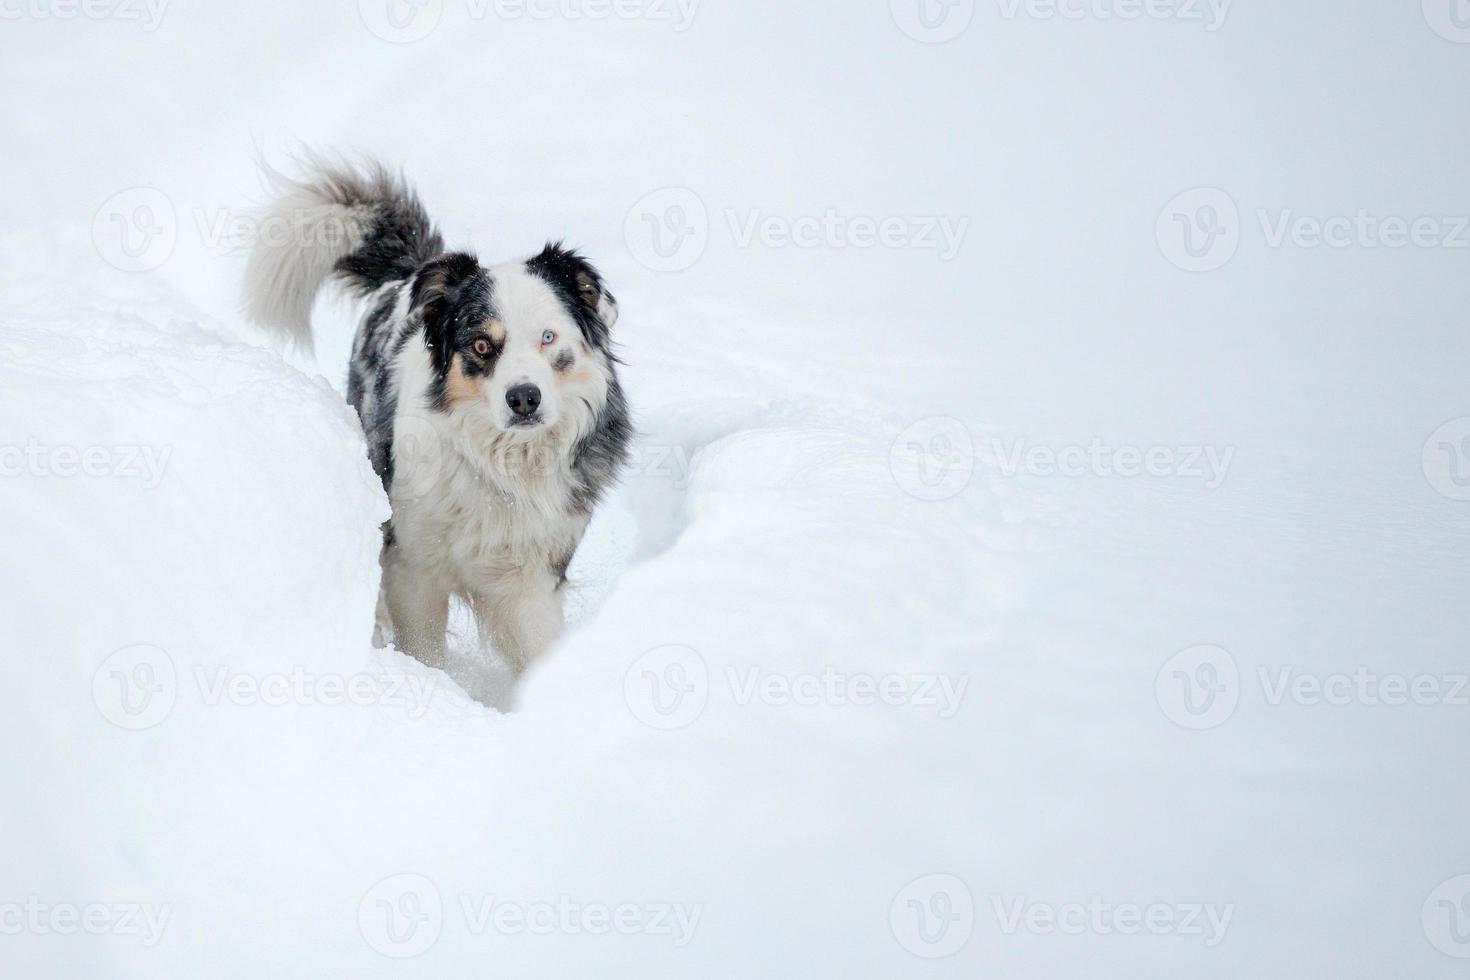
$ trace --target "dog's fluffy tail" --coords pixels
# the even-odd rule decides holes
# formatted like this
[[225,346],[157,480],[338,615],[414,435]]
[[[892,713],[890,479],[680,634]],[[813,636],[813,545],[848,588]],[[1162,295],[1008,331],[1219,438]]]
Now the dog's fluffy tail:
[[443,252],[443,240],[405,180],[370,159],[356,165],[307,152],[299,157],[301,177],[288,177],[262,161],[261,168],[271,199],[256,213],[257,234],[246,265],[246,315],[269,331],[308,351],[312,349],[310,314],[316,294],[327,277],[335,277],[358,295],[367,295],[387,283],[408,278],[419,266]]

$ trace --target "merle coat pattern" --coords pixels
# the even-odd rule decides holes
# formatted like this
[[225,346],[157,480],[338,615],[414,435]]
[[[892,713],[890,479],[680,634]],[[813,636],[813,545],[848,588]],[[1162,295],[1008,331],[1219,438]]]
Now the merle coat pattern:
[[618,306],[597,270],[577,252],[554,243],[528,259],[484,266],[469,252],[448,250],[416,196],[401,180],[376,163],[355,167],[308,156],[306,177],[294,181],[267,169],[274,197],[262,218],[293,230],[288,242],[257,243],[247,269],[247,312],[268,329],[309,348],[311,305],[321,284],[332,277],[366,301],[351,357],[347,395],[363,424],[371,461],[392,502],[393,516],[385,528],[381,617],[400,647],[433,667],[445,664],[448,599],[460,595],[474,612],[485,642],[500,652],[517,674],[554,642],[562,627],[561,599],[568,568],[594,507],[625,463],[631,430],[611,339]]

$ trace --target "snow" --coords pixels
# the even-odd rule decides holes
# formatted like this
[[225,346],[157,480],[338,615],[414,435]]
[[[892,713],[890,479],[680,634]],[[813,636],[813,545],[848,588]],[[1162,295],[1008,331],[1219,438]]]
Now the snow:
[[[1411,4],[1335,11],[1234,6],[1216,31],[1178,18],[1047,20],[1027,5],[977,5],[970,29],[943,46],[906,38],[884,5],[697,5],[691,18],[532,19],[445,0],[441,25],[413,44],[375,38],[352,2],[265,11],[174,0],[154,25],[31,5],[4,26],[5,128],[13,140],[0,262],[0,531],[10,674],[0,713],[0,961],[12,977],[513,976],[1458,977],[1469,949],[1465,690],[1470,513],[1443,455],[1466,435],[1463,250],[1271,245],[1280,218],[1463,214],[1465,131],[1446,94],[1464,89],[1470,52]],[[568,637],[513,695],[460,619],[448,674],[371,644],[383,497],[340,389],[355,310],[335,296],[318,303],[318,359],[276,352],[239,316],[240,259],[229,220],[255,198],[252,144],[277,155],[295,139],[371,151],[406,168],[451,240],[501,259],[565,235],[599,262],[620,298],[625,380],[640,430],[634,465],[577,554]],[[1241,213],[1238,253],[1215,272],[1181,272],[1155,235],[1170,199],[1191,188],[1222,188]],[[672,255],[637,237],[642,201],[666,188],[705,233]],[[853,217],[946,228],[956,248],[853,246]],[[113,214],[171,231],[128,255]],[[1192,712],[1179,675],[1219,685],[1221,697]],[[785,243],[806,217],[824,241]],[[827,242],[829,211],[849,224]]]

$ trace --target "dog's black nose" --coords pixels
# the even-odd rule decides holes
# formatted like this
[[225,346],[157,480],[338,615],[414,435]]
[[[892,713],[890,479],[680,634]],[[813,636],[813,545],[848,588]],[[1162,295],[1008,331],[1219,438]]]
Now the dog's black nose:
[[522,384],[510,388],[506,394],[507,403],[515,415],[521,417],[529,416],[537,410],[541,402],[541,391],[535,384]]

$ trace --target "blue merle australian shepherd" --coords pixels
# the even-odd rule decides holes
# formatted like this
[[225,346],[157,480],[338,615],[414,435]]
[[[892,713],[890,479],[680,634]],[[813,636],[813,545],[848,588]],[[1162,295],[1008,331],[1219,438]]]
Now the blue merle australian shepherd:
[[448,250],[418,199],[402,180],[375,162],[352,166],[309,156],[300,180],[266,170],[273,197],[261,216],[263,226],[287,233],[258,236],[247,268],[247,310],[259,324],[309,349],[313,298],[326,279],[335,279],[367,302],[351,355],[347,395],[362,422],[372,463],[391,500],[392,520],[385,525],[380,625],[390,627],[397,646],[431,666],[445,665],[448,599],[458,595],[471,607],[483,637],[518,674],[555,641],[563,625],[561,594],[568,568],[595,505],[623,465],[631,429],[610,340],[618,308],[596,269],[576,252],[552,243],[533,257],[486,266],[469,252]]

